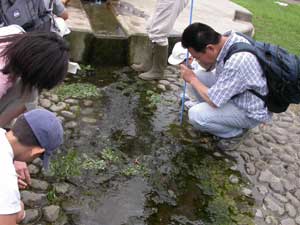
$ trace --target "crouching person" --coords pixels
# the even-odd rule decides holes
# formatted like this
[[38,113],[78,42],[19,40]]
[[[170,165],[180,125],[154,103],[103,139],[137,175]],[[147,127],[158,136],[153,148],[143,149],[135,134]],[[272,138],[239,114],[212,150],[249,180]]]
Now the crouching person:
[[250,91],[253,90],[264,97],[268,92],[267,82],[262,69],[255,55],[248,52],[241,52],[233,54],[226,62],[225,58],[230,48],[234,43],[241,42],[249,43],[246,39],[233,32],[229,32],[222,35],[218,33],[210,27],[204,24],[198,23],[194,23],[185,29],[182,36],[182,43],[183,47],[188,49],[193,58],[197,60],[202,67],[209,71],[215,68],[215,73],[211,78],[212,82],[211,85],[206,85],[202,78],[201,74],[197,77],[194,72],[184,65],[181,65],[181,72],[183,79],[191,85],[201,98],[201,101],[189,110],[189,119],[191,124],[196,128],[202,131],[208,132],[220,138],[218,146],[221,150],[232,150],[236,149],[248,130],[268,121],[271,119],[271,114],[265,105],[264,101]]
[[61,123],[55,115],[47,110],[39,109],[35,109],[19,116],[9,132],[0,128],[0,144],[1,142],[0,158],[0,225],[14,225],[25,217],[23,204],[20,199],[20,195],[18,187],[18,176],[14,167],[13,161],[16,160],[23,162],[30,162],[39,156],[43,161],[43,165],[47,170],[48,166],[49,158],[55,149],[63,143],[63,129]]

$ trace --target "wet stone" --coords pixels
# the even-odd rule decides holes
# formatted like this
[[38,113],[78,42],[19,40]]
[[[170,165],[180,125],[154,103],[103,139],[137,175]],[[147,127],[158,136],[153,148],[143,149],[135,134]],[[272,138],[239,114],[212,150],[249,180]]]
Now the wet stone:
[[294,119],[292,117],[282,116],[281,119],[281,121],[291,123],[295,122],[294,121]]
[[263,217],[263,214],[261,210],[259,209],[257,209],[255,215],[256,217],[261,218]]
[[58,194],[65,194],[69,191],[70,185],[67,183],[56,183],[54,184],[53,185],[53,186],[55,190]]
[[57,116],[57,117],[61,123],[64,123],[65,122],[65,118],[61,116]]
[[290,156],[291,155],[285,154],[280,154],[279,157],[281,160],[287,163],[293,163],[295,160],[295,158]]
[[264,145],[266,141],[265,140],[262,136],[259,135],[254,137],[255,142],[259,144],[264,146]]
[[174,84],[170,84],[169,86],[171,90],[176,91],[177,91],[181,88],[180,87]]
[[281,207],[280,203],[276,201],[273,197],[269,196],[267,196],[264,200],[264,202],[267,208],[274,212],[278,213],[279,215],[283,215],[284,213],[285,212],[283,207]]
[[296,217],[297,213],[296,209],[295,208],[292,204],[288,203],[285,205],[285,210],[286,210],[289,216],[289,217],[293,218]]
[[78,113],[76,112],[80,111],[80,107],[76,105],[72,106],[68,109],[71,111],[75,113]]
[[260,154],[256,147],[252,147],[244,149],[243,150],[243,151],[248,153],[248,154],[254,158],[259,158],[260,156]]
[[289,128],[292,124],[287,122],[278,121],[276,124],[278,127],[282,128],[286,129],[284,128]]
[[76,117],[76,116],[73,112],[67,111],[61,111],[61,115],[66,118],[69,119],[75,119]]
[[178,79],[173,78],[167,78],[168,81],[173,83],[178,81],[176,80]]
[[66,108],[66,103],[62,102],[60,102],[56,104],[53,104],[50,108],[51,111],[56,112],[60,111]]
[[39,158],[37,158],[33,160],[32,163],[33,164],[39,167],[42,167],[43,165],[43,163],[41,159]]
[[242,193],[246,196],[251,197],[252,195],[252,190],[251,190],[247,188],[243,188],[242,191]]
[[294,194],[297,198],[299,201],[300,199],[300,189],[299,189],[297,190],[296,190]]
[[247,174],[251,175],[255,175],[256,171],[255,167],[253,163],[246,163],[245,165],[245,169],[247,173]]
[[59,103],[59,97],[57,95],[53,94],[52,93],[49,97],[50,100],[57,103],[58,101]]
[[217,152],[214,152],[213,155],[218,158],[222,158],[223,157],[221,153]]
[[253,147],[257,146],[257,143],[252,139],[250,138],[245,140],[244,139],[243,144],[248,147]]
[[47,99],[40,99],[39,101],[41,106],[45,108],[49,108],[51,105],[51,101]]
[[283,186],[281,182],[278,178],[275,180],[270,182],[270,188],[274,191],[278,193],[283,193],[284,191],[284,190]]
[[243,158],[245,162],[247,162],[252,161],[249,159],[251,159],[249,154],[245,152],[243,152],[240,154],[242,158]]
[[300,216],[299,216],[295,218],[295,220],[296,224],[300,225]]
[[160,84],[157,85],[157,86],[160,90],[165,91],[167,90],[165,86],[166,85]]
[[74,121],[69,121],[71,122],[67,122],[64,126],[65,128],[70,129],[77,127],[77,123]]
[[42,211],[43,211],[43,215],[46,221],[49,222],[53,222],[57,220],[59,216],[60,208],[60,207],[55,205],[51,205],[51,206],[44,207]]
[[262,134],[263,138],[268,142],[276,142],[276,140],[270,135],[266,133]]
[[259,178],[257,179],[261,182],[265,182],[269,183],[273,181],[273,183],[275,179],[278,180],[278,178],[272,174],[269,170],[266,170],[261,172]]
[[40,194],[29,191],[23,191],[21,192],[22,200],[25,205],[32,207],[39,205],[45,204],[47,201],[46,195],[44,194]]
[[267,163],[261,160],[257,160],[254,164],[256,165],[254,166],[260,170],[265,170],[267,167],[268,166]]
[[263,146],[259,146],[258,149],[260,153],[260,154],[265,155],[271,155],[272,154],[272,150],[269,148],[267,148]]
[[290,191],[294,191],[296,188],[296,184],[294,182],[296,181],[292,181],[292,182],[285,179],[282,179],[282,182],[285,189],[290,192]]
[[170,82],[166,80],[161,80],[157,83],[164,85],[165,86],[169,86],[170,84]]
[[98,121],[96,119],[87,117],[83,117],[82,120],[83,122],[91,124],[94,124]]
[[49,185],[46,181],[39,180],[37,179],[33,179],[32,177],[31,181],[31,185],[30,186],[35,189],[40,190],[46,191],[48,189]]
[[30,174],[35,175],[39,173],[40,171],[39,167],[35,166],[37,165],[31,164],[28,166],[28,169],[30,173]]
[[283,165],[276,165],[272,164],[269,169],[270,169],[270,170],[275,176],[280,177],[284,177],[285,175],[285,169],[281,166]]
[[271,225],[278,225],[278,222],[275,217],[271,216],[267,216],[265,219],[266,224]]
[[94,109],[92,108],[84,108],[86,109],[82,109],[81,112],[82,115],[88,115],[93,113],[94,111]]
[[66,98],[65,103],[72,104],[72,105],[79,104],[79,101],[76,99],[67,99]]
[[273,196],[278,200],[283,203],[287,203],[288,201],[288,199],[284,196],[280,194],[276,193],[272,193]]
[[298,199],[293,195],[289,192],[287,192],[286,195],[287,199],[289,199],[293,205],[297,208],[300,207],[300,203]]
[[93,101],[91,100],[84,100],[83,102],[84,106],[89,107],[91,107],[93,105]]
[[284,218],[286,219],[281,220],[281,225],[296,225],[295,221],[293,219],[289,218]]
[[239,178],[238,177],[234,175],[230,175],[229,180],[232,184],[237,184],[239,182]]
[[39,217],[39,211],[36,209],[27,209],[29,210],[25,210],[26,217],[25,218],[22,222],[22,224],[27,224],[33,222],[35,222]]
[[258,185],[257,188],[258,192],[263,195],[265,195],[269,192],[268,188],[262,185]]

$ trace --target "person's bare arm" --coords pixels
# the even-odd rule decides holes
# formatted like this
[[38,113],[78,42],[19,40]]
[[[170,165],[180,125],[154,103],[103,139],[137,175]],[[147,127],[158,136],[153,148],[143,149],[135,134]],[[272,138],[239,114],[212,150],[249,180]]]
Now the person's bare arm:
[[3,127],[11,122],[13,119],[18,117],[18,116],[26,111],[26,109],[25,105],[22,104],[17,107],[11,108],[9,108],[9,107],[2,112],[0,116],[0,127]]
[[17,214],[11,214],[7,215],[0,215],[0,225],[16,225],[17,218]]
[[64,19],[65,20],[67,20],[69,17],[69,15],[67,11],[65,10],[58,16]]
[[16,171],[18,175],[18,185],[20,189],[24,189],[29,185],[31,184],[31,179],[30,175],[29,170],[26,163],[25,162],[15,161],[14,162],[14,166]]
[[203,100],[205,100],[210,106],[215,107],[217,106],[212,102],[208,96],[208,87],[207,87],[200,81],[197,78],[193,71],[186,66],[182,64],[180,66],[181,74],[182,78],[187,82],[191,84],[196,90],[199,93]]

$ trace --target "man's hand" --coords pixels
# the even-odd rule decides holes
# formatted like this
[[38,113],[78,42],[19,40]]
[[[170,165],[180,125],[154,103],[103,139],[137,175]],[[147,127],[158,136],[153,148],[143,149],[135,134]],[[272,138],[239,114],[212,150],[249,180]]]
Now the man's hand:
[[29,171],[25,162],[15,161],[14,162],[15,169],[18,175],[18,184],[20,189],[24,189],[26,188],[29,183],[29,185],[31,184],[31,180]]
[[185,65],[183,64],[180,65],[181,76],[186,82],[191,83],[191,82],[193,79],[197,79],[195,73]]

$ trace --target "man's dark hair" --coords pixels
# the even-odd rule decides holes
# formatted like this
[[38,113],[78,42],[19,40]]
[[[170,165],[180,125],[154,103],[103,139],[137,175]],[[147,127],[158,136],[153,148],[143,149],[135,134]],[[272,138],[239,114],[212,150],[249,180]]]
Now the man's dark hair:
[[193,48],[195,51],[200,52],[204,52],[207,45],[210,44],[218,44],[221,38],[221,35],[209,26],[201,23],[194,23],[190,25],[184,30],[181,40],[183,48]]
[[0,55],[5,59],[5,65],[2,72],[15,78],[20,77],[24,86],[30,88],[35,87],[40,91],[44,89],[50,89],[62,82],[67,73],[69,58],[68,47],[66,42],[60,36],[53,32],[32,32],[28,33],[24,33],[11,35],[0,38],[0,43],[8,43],[4,48]]
[[18,117],[16,121],[12,127],[11,130],[16,138],[18,139],[19,143],[25,146],[40,146],[40,145],[31,128],[27,122],[23,114],[22,116]]

